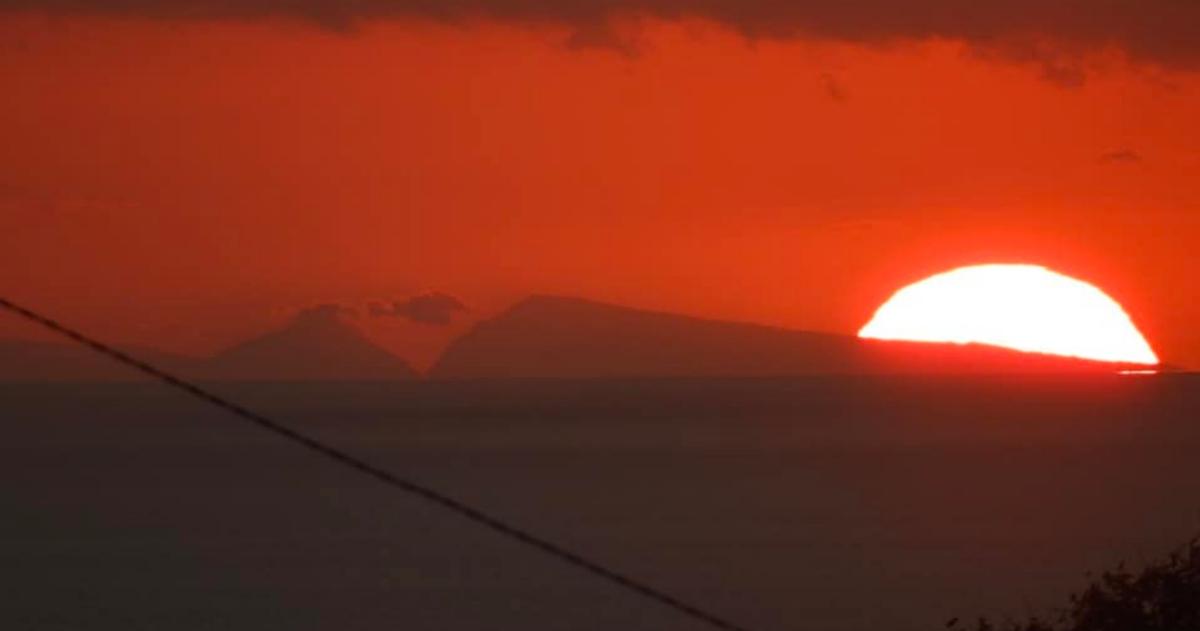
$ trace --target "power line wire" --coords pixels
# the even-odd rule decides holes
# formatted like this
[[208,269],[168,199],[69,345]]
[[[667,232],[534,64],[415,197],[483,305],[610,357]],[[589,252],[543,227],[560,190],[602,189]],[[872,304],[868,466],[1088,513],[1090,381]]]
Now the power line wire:
[[745,627],[734,623],[631,577],[606,567],[566,548],[488,514],[465,503],[417,482],[409,480],[321,441],[287,425],[241,406],[177,376],[171,374],[58,322],[0,296],[0,307],[155,379],[162,383],[228,412],[254,425],[397,489],[439,506],[500,534],[554,557],[566,563],[715,628],[725,631],[750,631]]

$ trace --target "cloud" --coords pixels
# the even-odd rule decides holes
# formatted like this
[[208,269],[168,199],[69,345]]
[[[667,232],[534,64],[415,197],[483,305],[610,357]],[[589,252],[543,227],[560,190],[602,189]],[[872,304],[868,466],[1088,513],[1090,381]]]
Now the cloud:
[[820,78],[822,85],[827,96],[832,100],[839,103],[845,103],[848,99],[848,95],[845,89],[839,81],[831,73],[823,73]]
[[467,311],[467,307],[458,299],[448,294],[434,291],[414,296],[405,300],[393,302],[389,305],[373,301],[367,309],[372,317],[396,317],[424,324],[443,326],[450,324],[457,312]]
[[1086,83],[1087,73],[1084,63],[1084,59],[1087,47],[1077,42],[1057,41],[1022,35],[996,41],[971,42],[970,52],[981,58],[999,61],[1033,65],[1039,68],[1043,79],[1064,87],[1078,87]]
[[295,321],[305,323],[311,323],[333,321],[338,320],[344,317],[357,317],[357,313],[354,309],[337,304],[328,303],[311,306],[300,310],[295,316]]
[[[605,40],[605,27],[615,19],[643,16],[663,19],[696,18],[719,22],[753,38],[810,38],[872,43],[937,38],[960,40],[979,48],[1037,51],[1039,47],[1071,52],[1117,46],[1133,58],[1172,67],[1200,68],[1200,2],[1193,0],[907,0],[661,0],[236,0],[0,0],[0,9],[181,18],[255,19],[270,17],[289,17],[319,23],[331,29],[348,30],[361,21],[383,18],[422,18],[448,22],[481,18],[515,22],[564,24],[577,29],[576,46]],[[1076,80],[1071,64],[1049,66],[1051,78]]]
[[1100,161],[1104,163],[1136,163],[1142,161],[1142,156],[1137,152],[1128,148],[1124,148],[1111,151],[1100,156]]
[[638,33],[632,32],[628,29],[622,29],[609,21],[598,21],[577,25],[565,43],[568,48],[577,50],[596,49],[615,51],[627,58],[635,58],[642,52],[643,43]]

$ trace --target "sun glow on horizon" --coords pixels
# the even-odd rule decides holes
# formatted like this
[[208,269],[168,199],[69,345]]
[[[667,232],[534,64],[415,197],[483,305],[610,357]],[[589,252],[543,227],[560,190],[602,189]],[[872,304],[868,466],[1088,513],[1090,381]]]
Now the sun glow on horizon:
[[935,275],[901,289],[882,305],[859,333],[860,337],[873,339],[953,343],[978,343],[1025,351],[1111,362],[1158,365],[1159,359],[1120,304],[1091,284],[1054,272],[1041,266],[1018,264],[991,264],[965,267]]

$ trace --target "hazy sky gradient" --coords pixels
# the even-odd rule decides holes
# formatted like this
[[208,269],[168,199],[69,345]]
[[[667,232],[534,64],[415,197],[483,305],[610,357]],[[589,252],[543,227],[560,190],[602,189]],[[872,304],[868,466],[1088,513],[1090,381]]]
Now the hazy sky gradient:
[[[7,12],[0,19],[0,286],[10,295],[109,338],[199,353],[230,343],[311,304],[390,302],[428,291],[446,291],[483,316],[527,292],[566,293],[648,307],[795,327],[854,332],[897,286],[951,266],[988,261],[1038,262],[1097,283],[1123,302],[1164,359],[1200,366],[1194,251],[1199,242],[1200,85],[1178,32],[1195,27],[1190,4],[1164,1],[1137,5],[1183,13],[1159,38],[1141,35],[1145,16],[1108,30],[1091,15],[1074,32],[1045,30],[1031,47],[991,46],[971,29],[880,28],[898,37],[828,39],[836,19],[794,12],[783,21],[810,35],[746,40],[751,17],[724,16],[735,30],[704,20],[622,20],[588,38],[579,21],[374,19],[369,1],[352,31],[316,28],[302,20],[187,20],[138,17],[137,2],[116,11]],[[393,349],[427,354],[458,327],[430,327],[396,318],[363,318]],[[3,7],[112,7],[118,4],[6,2]],[[721,18],[734,4],[697,2],[690,11]],[[688,3],[647,3],[659,15]],[[1016,24],[1001,40],[1016,43],[1024,29]],[[897,21],[883,9],[862,14]]]

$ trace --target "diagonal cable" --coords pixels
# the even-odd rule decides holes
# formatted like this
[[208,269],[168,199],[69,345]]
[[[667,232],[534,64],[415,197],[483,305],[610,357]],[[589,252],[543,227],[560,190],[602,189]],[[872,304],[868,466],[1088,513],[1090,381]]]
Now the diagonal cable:
[[0,307],[144,374],[166,385],[223,410],[265,430],[376,480],[457,514],[471,521],[586,572],[676,611],[681,614],[723,631],[749,631],[748,629],[633,578],[604,566],[562,546],[502,520],[420,483],[407,479],[312,437],[281,422],[262,415],[90,337],[52,319],[0,297]]

